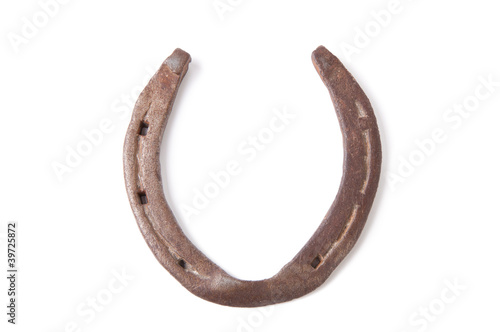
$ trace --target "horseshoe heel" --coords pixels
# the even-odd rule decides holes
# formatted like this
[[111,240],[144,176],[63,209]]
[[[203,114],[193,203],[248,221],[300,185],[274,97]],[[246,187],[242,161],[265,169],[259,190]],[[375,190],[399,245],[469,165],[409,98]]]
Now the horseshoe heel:
[[162,186],[159,156],[162,138],[178,89],[191,61],[189,54],[177,48],[164,62],[138,98],[126,136],[124,147],[124,166],[126,187],[131,206],[141,232],[156,258],[186,289],[203,299],[223,305],[241,307],[256,307],[288,301],[311,292],[323,283],[353,247],[363,229],[373,202],[379,181],[381,166],[381,144],[375,116],[369,101],[359,85],[338,59],[325,48],[321,46],[313,52],[312,59],[316,69],[330,93],[340,124],[343,137],[344,163],[341,185],[335,200],[315,233],[295,257],[271,278],[257,281],[248,281],[236,279],[228,274],[204,255],[186,236],[178,224],[165,198]]

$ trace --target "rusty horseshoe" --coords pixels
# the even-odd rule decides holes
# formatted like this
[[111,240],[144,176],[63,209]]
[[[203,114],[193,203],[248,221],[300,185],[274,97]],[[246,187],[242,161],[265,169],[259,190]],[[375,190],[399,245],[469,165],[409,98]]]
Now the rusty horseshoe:
[[153,253],[162,266],[186,288],[194,294],[206,300],[223,305],[238,307],[256,307],[289,301],[311,292],[324,282],[354,246],[364,226],[375,197],[380,175],[382,158],[380,137],[374,112],[368,99],[356,81],[339,60],[324,47],[320,46],[312,54],[313,64],[328,89],[336,111],[343,137],[344,156],[343,175],[337,196],[317,230],[295,257],[271,278],[255,281],[240,280],[231,276],[210,260],[187,238],[178,224],[165,198],[161,180],[160,147],[164,131],[180,84],[187,71],[191,58],[189,54],[178,48],[164,62],[140,95],[135,106],[124,143],[124,167],[126,188],[132,209],[142,234]]

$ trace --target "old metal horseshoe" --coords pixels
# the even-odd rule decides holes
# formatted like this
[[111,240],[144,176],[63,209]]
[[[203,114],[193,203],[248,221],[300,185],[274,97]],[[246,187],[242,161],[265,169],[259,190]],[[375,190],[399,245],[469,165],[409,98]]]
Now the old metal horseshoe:
[[323,283],[353,247],[365,224],[375,196],[381,171],[381,144],[375,116],[369,101],[359,85],[338,59],[321,45],[311,54],[314,66],[328,89],[338,117],[343,137],[344,155],[343,174],[340,187],[335,200],[315,233],[295,257],[271,278],[257,281],[248,281],[236,279],[228,274],[204,255],[185,235],[176,220],[165,198],[161,180],[160,147],[163,135],[178,89],[191,61],[190,55],[178,48],[165,61],[138,98],[126,136],[124,147],[124,166],[126,187],[131,206],[141,232],[158,261],[188,290],[203,299],[223,305],[239,307],[256,307],[288,301],[311,292]]

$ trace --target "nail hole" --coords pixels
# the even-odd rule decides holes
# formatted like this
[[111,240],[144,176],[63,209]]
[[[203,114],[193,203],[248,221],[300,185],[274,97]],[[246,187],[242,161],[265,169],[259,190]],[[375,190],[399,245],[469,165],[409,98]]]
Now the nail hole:
[[178,260],[178,265],[184,269],[186,268],[186,263],[183,259],[179,259],[181,260]]
[[311,263],[311,266],[315,269],[319,266],[322,261],[322,259],[319,254],[318,256],[315,257]]
[[145,192],[141,192],[137,195],[139,195],[139,198],[142,205],[143,203],[143,205],[148,203],[148,200]]
[[147,132],[148,132],[149,124],[143,121],[141,121],[140,129],[139,131],[139,135],[144,136],[146,136]]

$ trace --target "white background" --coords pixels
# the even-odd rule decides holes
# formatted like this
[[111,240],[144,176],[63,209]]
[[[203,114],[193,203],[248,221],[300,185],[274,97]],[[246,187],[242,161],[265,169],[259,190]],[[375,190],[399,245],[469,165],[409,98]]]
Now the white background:
[[[212,1],[70,1],[48,9],[52,15],[46,21],[39,1],[2,1],[0,8],[1,36],[1,99],[0,231],[2,271],[6,271],[5,234],[7,221],[19,222],[18,325],[6,324],[7,280],[0,282],[1,331],[358,331],[497,331],[500,293],[498,191],[498,124],[500,120],[500,85],[493,86],[488,96],[481,80],[500,82],[499,6],[492,0],[460,1],[401,0],[395,8],[389,0],[363,1],[220,1],[231,9],[218,13]],[[176,47],[184,48],[193,59],[180,91],[163,142],[161,160],[166,195],[187,235],[214,261],[236,277],[255,280],[272,276],[303,246],[319,224],[335,196],[341,178],[343,153],[339,126],[329,96],[310,60],[311,51],[323,44],[341,59],[369,96],[378,119],[384,152],[383,172],[376,201],[366,227],[354,250],[322,287],[301,299],[261,309],[229,308],[210,303],[191,295],[156,261],[139,232],[125,193],[122,164],[122,147],[133,101],[152,74]],[[192,204],[195,189],[202,190],[211,179],[208,173],[222,171],[231,159],[240,162],[241,171],[198,215],[189,217],[181,208]],[[267,127],[276,110],[286,109],[296,117],[250,163],[237,147]],[[88,143],[84,132],[96,132],[103,120],[112,126],[101,137],[97,133],[89,154],[67,166],[68,151]],[[440,130],[445,140],[429,144],[435,130]],[[382,27],[373,14],[390,11]],[[470,110],[458,115],[452,108],[465,102]],[[66,173],[57,175],[54,165],[67,165]],[[99,311],[88,306],[92,298],[98,298]],[[116,283],[116,275],[124,273],[130,280]],[[484,94],[476,106],[476,89]],[[424,153],[415,141],[427,143]],[[35,32],[25,26],[36,21]],[[110,299],[109,284],[116,291]],[[360,36],[366,28],[371,36]]]

